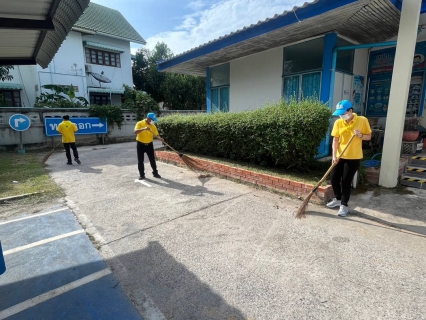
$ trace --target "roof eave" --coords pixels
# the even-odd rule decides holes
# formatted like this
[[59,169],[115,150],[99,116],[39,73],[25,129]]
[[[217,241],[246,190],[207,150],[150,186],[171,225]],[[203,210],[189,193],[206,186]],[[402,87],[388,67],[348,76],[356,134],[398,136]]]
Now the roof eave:
[[[206,44],[198,47],[175,57],[158,65],[158,71],[164,71],[173,66],[212,52],[219,50],[237,43],[245,41],[287,26],[321,14],[358,1],[356,0],[316,0],[310,3],[305,2],[303,6],[296,9],[296,7],[290,12],[285,12],[281,15],[264,21],[256,25],[244,28],[240,31],[234,32],[227,36],[221,37]],[[297,16],[293,14],[293,11],[297,12]]]
[[146,45],[146,41],[144,40],[131,39],[124,37],[117,36],[93,30],[77,27],[73,27],[72,30],[78,32],[90,34],[95,35],[99,35],[111,38],[127,41],[134,43],[143,44],[141,45]]

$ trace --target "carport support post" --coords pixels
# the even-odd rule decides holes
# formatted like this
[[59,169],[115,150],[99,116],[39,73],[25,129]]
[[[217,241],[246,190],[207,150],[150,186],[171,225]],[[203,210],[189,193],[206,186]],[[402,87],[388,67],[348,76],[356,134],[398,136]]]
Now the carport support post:
[[208,66],[206,69],[206,111],[207,113],[211,113],[211,97],[210,82],[211,84],[210,75],[210,69]]
[[383,150],[379,181],[379,185],[390,188],[396,187],[397,183],[402,140],[402,136],[406,114],[406,110],[413,63],[413,59],[415,50],[420,12],[422,0],[406,0],[402,2],[402,7],[393,72],[387,116]]

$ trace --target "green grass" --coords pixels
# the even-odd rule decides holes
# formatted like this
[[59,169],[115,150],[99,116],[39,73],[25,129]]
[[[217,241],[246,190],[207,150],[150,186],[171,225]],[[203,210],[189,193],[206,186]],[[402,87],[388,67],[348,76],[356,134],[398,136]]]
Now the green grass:
[[0,151],[0,198],[3,198],[13,196],[18,196],[23,194],[39,192],[44,200],[56,198],[64,195],[63,190],[50,178],[46,169],[41,160],[42,154],[34,152],[30,152],[22,155],[15,152],[6,152]]

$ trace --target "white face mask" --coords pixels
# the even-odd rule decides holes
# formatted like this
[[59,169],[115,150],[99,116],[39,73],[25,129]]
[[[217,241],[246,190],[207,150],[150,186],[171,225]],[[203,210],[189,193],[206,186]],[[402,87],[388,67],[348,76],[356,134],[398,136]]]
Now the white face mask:
[[349,114],[343,114],[345,115],[341,115],[340,118],[344,120],[349,120],[350,116]]

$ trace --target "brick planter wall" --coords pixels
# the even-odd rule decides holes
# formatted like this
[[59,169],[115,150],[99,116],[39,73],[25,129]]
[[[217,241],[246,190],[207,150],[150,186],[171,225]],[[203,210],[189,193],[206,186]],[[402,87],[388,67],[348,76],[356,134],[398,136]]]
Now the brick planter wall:
[[[190,161],[201,171],[205,171],[222,176],[222,177],[235,179],[270,189],[273,189],[293,196],[302,197],[307,196],[314,187],[314,185],[293,181],[287,179],[261,173],[254,172],[243,169],[233,167],[194,157],[190,158],[194,161]],[[157,160],[181,166],[185,166],[185,164],[177,153],[155,150]],[[316,194],[311,197],[312,201],[322,203],[326,200],[331,199],[333,195],[332,187],[329,185],[319,187]]]

